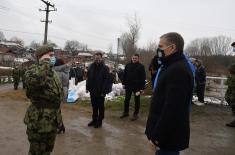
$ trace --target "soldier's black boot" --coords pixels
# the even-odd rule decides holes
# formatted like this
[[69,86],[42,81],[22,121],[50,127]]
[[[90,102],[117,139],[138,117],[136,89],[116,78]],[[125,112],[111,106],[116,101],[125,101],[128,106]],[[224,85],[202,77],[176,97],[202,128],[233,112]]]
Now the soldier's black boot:
[[65,127],[63,123],[58,129],[57,133],[60,134],[62,131],[64,135],[65,131]]
[[88,127],[94,126],[96,123],[97,122],[96,119],[91,119],[93,120],[88,123]]
[[231,127],[235,127],[235,120],[231,122],[226,124],[226,126]]
[[138,119],[138,115],[136,114],[135,113],[131,119],[131,121],[134,121]]
[[102,120],[98,120],[94,126],[94,128],[98,128],[102,127]]
[[122,119],[128,117],[130,115],[128,113],[124,112],[120,117],[120,119]]

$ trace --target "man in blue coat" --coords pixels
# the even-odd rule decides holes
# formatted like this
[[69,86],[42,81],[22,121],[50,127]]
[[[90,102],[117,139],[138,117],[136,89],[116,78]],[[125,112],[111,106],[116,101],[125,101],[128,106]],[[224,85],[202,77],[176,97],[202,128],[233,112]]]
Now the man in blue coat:
[[193,76],[193,72],[186,58],[183,53],[184,41],[181,35],[174,32],[165,34],[160,37],[159,46],[157,50],[158,55],[162,65],[159,69],[154,83],[154,90],[151,102],[150,110],[146,127],[145,133],[147,137],[152,148],[156,151],[156,155],[179,155],[181,150],[187,149],[189,145],[190,129],[190,124],[189,119],[190,107],[192,96],[194,80]]

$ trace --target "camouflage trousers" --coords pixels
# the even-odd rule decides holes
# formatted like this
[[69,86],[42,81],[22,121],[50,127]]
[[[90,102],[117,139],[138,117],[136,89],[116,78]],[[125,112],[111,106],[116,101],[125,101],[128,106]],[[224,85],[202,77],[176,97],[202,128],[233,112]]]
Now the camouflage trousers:
[[235,103],[231,103],[233,104],[230,104],[232,111],[233,115],[235,115]]
[[14,82],[14,88],[17,89],[19,84],[19,79],[17,78],[13,80]]
[[38,133],[34,131],[31,131],[27,130],[28,139],[30,143],[29,155],[50,155],[50,154],[53,150],[56,137],[56,132],[44,133]]

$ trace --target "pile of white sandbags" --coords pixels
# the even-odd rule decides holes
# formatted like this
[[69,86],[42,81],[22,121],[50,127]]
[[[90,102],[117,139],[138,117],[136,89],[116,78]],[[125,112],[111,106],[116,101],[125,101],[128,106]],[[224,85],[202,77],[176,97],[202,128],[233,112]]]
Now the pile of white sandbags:
[[[76,86],[75,84],[75,80],[73,77],[69,82],[69,88],[67,101],[68,103],[72,103],[79,99],[84,100],[89,99],[90,97],[90,93],[86,93],[86,80],[79,82]],[[113,84],[112,90],[113,91],[106,95],[106,99],[108,100],[112,100],[115,96],[119,96],[124,94],[124,92],[125,92],[121,83],[117,83],[119,84]]]

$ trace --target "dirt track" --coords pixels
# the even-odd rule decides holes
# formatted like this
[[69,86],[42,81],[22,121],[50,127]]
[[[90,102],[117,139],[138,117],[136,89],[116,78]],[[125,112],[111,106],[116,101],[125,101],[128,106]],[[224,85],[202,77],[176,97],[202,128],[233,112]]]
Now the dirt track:
[[[90,119],[90,110],[71,110],[71,108],[63,108],[63,115],[66,128],[66,133],[57,136],[55,147],[52,154],[55,155],[153,155],[154,153],[149,150],[144,132],[145,126],[145,117],[135,122],[131,122],[129,119],[121,120],[117,116],[121,113],[107,113],[104,122],[103,128],[99,129],[89,128],[86,126]],[[182,155],[235,155],[235,128],[228,128],[224,126],[225,123],[233,119],[230,113],[230,109],[228,107],[208,105],[204,107],[193,107],[192,112],[190,149],[182,152]],[[0,155],[26,155],[28,151],[29,145],[25,132],[26,128],[23,123],[23,119],[28,103],[24,100],[12,97],[2,97],[1,96],[0,103]],[[0,95],[13,88],[8,85],[0,86]],[[12,94],[20,92],[21,91],[12,91]]]

